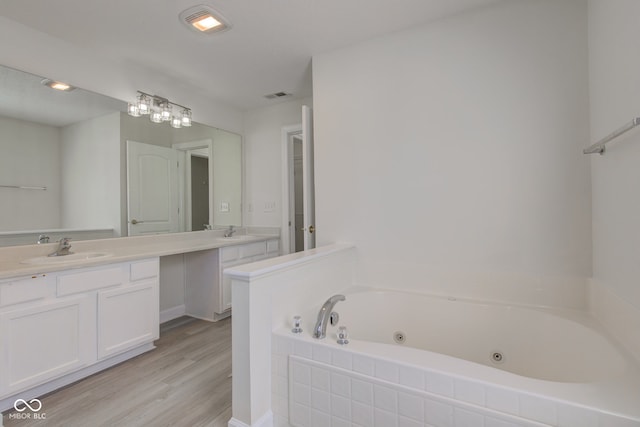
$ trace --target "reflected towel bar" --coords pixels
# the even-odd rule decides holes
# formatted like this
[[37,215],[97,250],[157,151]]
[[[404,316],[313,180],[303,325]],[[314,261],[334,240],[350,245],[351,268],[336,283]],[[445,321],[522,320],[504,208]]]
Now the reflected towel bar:
[[640,125],[640,117],[636,117],[631,121],[605,137],[596,143],[585,149],[583,151],[584,154],[591,154],[598,153],[602,155],[605,153],[606,148],[606,144],[619,136]]
[[38,190],[47,190],[47,187],[41,186],[25,186],[5,185],[0,185],[1,188],[12,188],[19,189]]

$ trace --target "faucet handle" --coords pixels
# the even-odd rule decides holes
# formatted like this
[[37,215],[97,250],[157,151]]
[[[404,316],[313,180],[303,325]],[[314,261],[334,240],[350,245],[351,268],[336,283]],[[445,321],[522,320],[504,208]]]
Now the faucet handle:
[[294,326],[291,331],[292,332],[297,334],[303,332],[303,330],[301,327],[301,316],[297,315],[293,317],[293,324]]
[[337,333],[338,339],[337,338],[337,343],[341,345],[345,345],[349,343],[348,336],[348,332],[346,327],[341,325],[338,329]]

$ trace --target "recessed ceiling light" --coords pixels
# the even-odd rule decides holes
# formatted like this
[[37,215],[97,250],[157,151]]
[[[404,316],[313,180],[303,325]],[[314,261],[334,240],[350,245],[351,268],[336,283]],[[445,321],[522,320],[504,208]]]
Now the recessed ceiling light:
[[69,92],[75,89],[76,88],[72,86],[62,82],[54,81],[50,79],[45,79],[41,81],[41,85],[42,84],[56,90]]
[[230,22],[223,17],[221,13],[208,6],[202,5],[198,5],[185,10],[179,14],[180,20],[190,28],[195,31],[203,33],[216,33],[225,31],[231,28]]
[[204,32],[212,29],[222,24],[211,15],[205,15],[192,22],[192,25],[197,29]]

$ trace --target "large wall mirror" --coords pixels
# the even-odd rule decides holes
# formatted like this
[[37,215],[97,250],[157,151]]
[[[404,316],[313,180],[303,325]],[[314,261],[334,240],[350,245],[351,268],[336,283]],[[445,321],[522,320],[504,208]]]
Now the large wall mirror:
[[[167,232],[197,231],[210,226],[215,228],[241,225],[242,143],[240,135],[197,123],[187,128],[173,129],[166,123],[156,124],[143,117],[138,118],[127,115],[125,102],[79,89],[68,92],[56,91],[42,84],[43,77],[0,66],[0,212],[0,246],[36,243],[39,234],[47,234],[52,241],[64,235],[77,239],[90,239]],[[132,172],[131,161],[147,164],[144,156],[132,157],[132,146],[150,151],[157,149],[172,153],[176,160],[175,182],[169,183],[147,171],[153,167]],[[174,190],[162,207],[148,202],[168,187]],[[168,209],[175,218],[170,228],[153,227],[154,222],[163,220]],[[133,217],[135,207],[145,208],[144,217]],[[131,189],[132,181],[138,187]],[[127,177],[133,173],[136,179]]]

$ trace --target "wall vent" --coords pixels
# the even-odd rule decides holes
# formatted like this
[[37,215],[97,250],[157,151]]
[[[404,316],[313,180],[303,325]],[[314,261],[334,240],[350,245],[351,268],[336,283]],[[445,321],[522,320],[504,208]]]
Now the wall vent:
[[275,93],[264,95],[265,98],[270,100],[275,99],[281,98],[288,97],[292,96],[292,94],[284,92],[277,92]]

